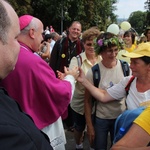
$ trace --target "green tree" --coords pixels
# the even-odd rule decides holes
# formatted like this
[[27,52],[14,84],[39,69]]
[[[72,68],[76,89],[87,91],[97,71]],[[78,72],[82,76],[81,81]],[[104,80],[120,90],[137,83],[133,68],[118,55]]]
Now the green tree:
[[9,3],[10,1],[10,3],[14,8],[18,15],[19,16],[23,15],[24,14],[33,14],[33,10],[31,6],[31,0],[14,0],[16,1],[12,0],[8,0]]
[[44,26],[45,27],[51,25],[52,25],[58,33],[60,30],[62,20],[63,21],[64,27],[64,29],[68,27],[72,21],[76,20],[80,21],[83,26],[83,30],[84,30],[92,26],[97,26],[102,30],[106,30],[107,26],[112,23],[116,22],[116,15],[113,13],[116,8],[114,5],[117,1],[118,0],[66,0],[14,0],[9,0],[9,1],[14,7],[19,16],[25,14],[30,14],[38,18],[43,22]]
[[145,9],[149,11],[150,11],[150,0],[148,0],[144,3],[145,5]]
[[150,26],[150,0],[147,0],[145,3],[145,8],[147,11],[146,24],[146,26]]
[[145,12],[140,11],[136,11],[132,13],[131,13],[128,20],[130,23],[133,29],[134,28],[135,29],[137,33],[141,34],[143,31],[145,27],[147,13]]

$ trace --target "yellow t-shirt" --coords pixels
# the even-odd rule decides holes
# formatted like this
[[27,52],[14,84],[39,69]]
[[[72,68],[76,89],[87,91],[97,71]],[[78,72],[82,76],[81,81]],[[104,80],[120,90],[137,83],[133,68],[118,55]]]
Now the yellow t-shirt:
[[142,112],[143,113],[139,115],[134,121],[134,123],[135,123],[141,127],[150,135],[150,106],[149,106]]
[[136,44],[132,44],[132,46],[130,48],[124,47],[125,50],[129,52],[132,52],[136,49],[137,45]]

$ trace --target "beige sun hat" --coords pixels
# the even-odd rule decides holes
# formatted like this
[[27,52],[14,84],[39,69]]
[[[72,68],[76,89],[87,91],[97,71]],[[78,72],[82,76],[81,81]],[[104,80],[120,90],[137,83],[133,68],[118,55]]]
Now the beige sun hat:
[[124,57],[135,58],[139,58],[145,56],[146,56],[150,57],[150,42],[145,42],[147,43],[142,43],[137,46],[137,47],[134,51],[129,53],[130,52],[127,52],[121,55]]

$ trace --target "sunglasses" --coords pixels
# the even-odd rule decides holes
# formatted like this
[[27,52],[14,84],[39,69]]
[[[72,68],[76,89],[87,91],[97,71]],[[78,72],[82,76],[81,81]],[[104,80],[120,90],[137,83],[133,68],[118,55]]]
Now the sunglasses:
[[93,46],[94,48],[94,44],[92,43],[87,43],[86,46],[92,47]]

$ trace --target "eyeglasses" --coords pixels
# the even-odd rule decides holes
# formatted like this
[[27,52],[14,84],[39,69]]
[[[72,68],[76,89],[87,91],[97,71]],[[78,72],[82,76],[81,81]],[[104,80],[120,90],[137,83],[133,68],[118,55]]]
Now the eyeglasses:
[[87,43],[86,46],[93,47],[95,46],[91,43]]

